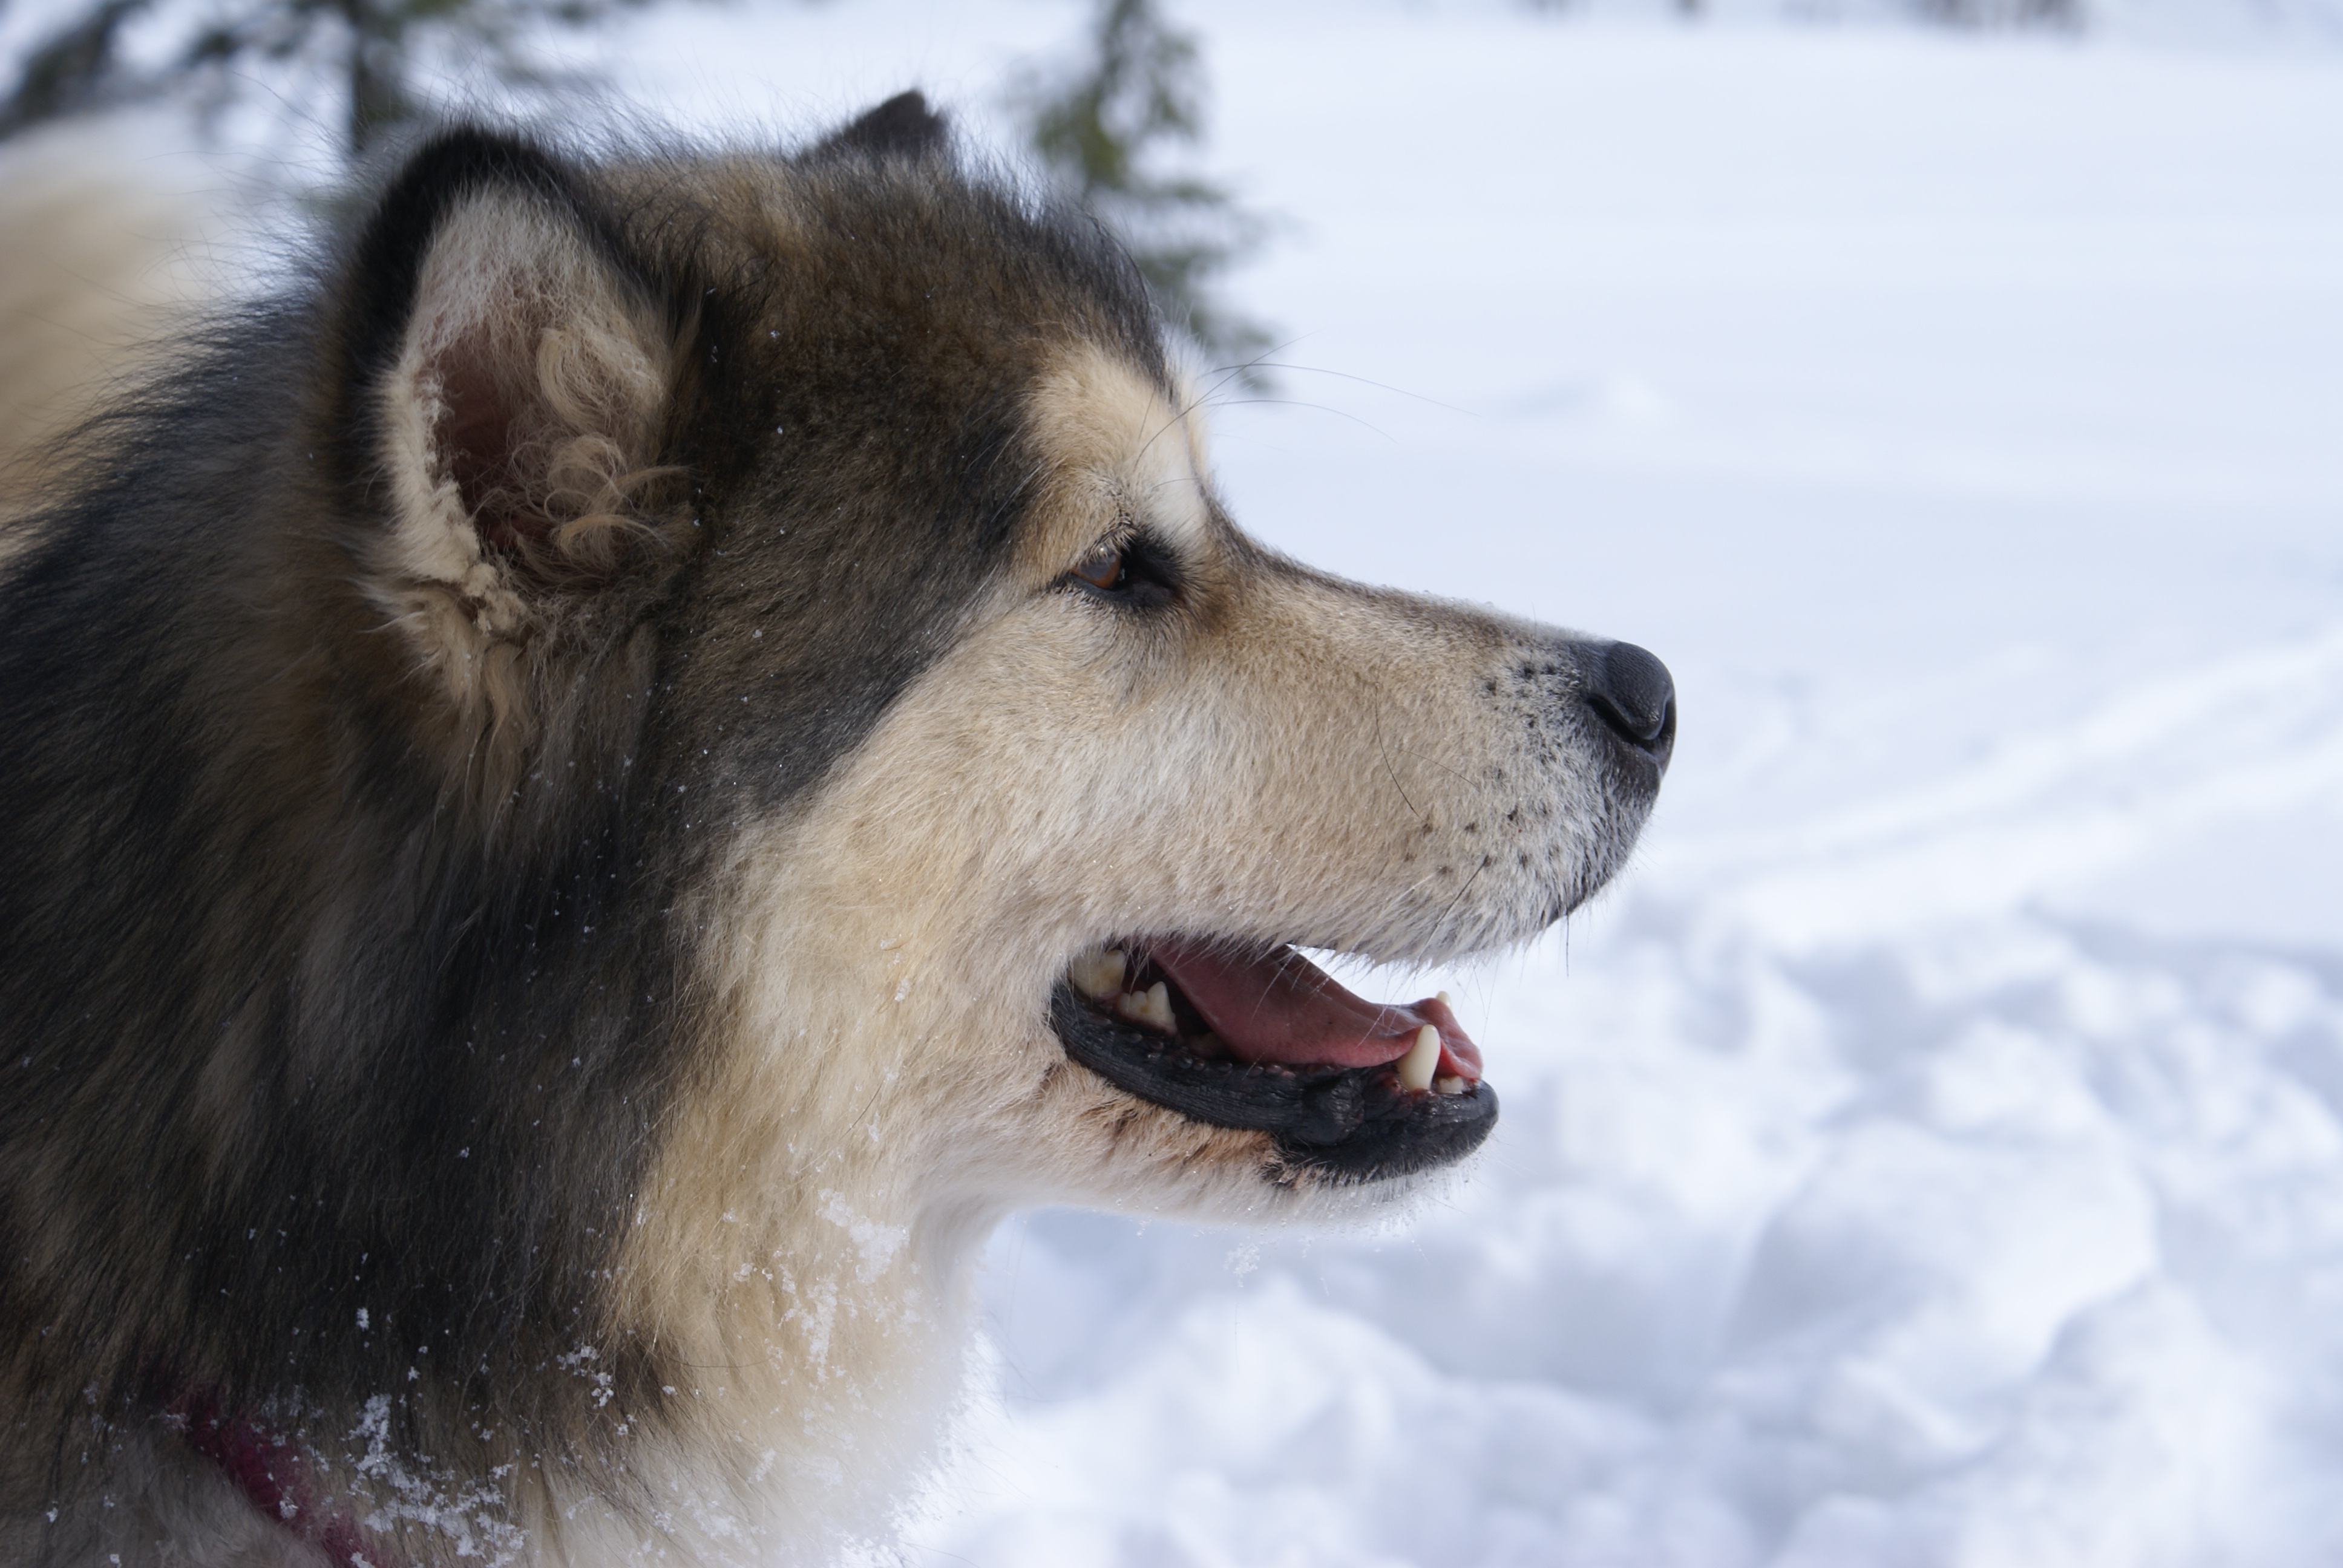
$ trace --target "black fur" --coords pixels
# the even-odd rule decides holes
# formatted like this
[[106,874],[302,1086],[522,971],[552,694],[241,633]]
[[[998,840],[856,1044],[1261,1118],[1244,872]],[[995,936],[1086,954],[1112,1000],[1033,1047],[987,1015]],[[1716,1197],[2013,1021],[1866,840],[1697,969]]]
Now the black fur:
[[948,146],[949,134],[945,119],[930,108],[922,94],[912,89],[883,101],[817,146],[810,156],[817,158],[835,154],[858,153],[883,156],[930,157],[942,154]]

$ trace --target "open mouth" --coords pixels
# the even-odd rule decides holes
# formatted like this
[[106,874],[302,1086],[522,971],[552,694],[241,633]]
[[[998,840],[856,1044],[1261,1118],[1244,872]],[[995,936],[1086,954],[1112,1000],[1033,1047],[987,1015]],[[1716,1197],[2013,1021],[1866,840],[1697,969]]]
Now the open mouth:
[[1052,1023],[1067,1054],[1127,1092],[1209,1125],[1271,1133],[1287,1163],[1362,1181],[1399,1176],[1448,1163],[1476,1149],[1495,1124],[1497,1096],[1482,1079],[1481,1055],[1442,996],[1403,1005],[1372,1003],[1354,995],[1289,946],[1264,955],[1231,952],[1208,942],[1165,936],[1094,948],[1072,960],[1052,998]]

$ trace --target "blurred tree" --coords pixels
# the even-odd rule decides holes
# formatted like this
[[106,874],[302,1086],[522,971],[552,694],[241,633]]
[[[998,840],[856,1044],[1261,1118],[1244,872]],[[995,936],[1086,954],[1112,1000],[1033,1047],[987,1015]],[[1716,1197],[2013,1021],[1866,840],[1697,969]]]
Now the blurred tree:
[[1011,92],[1043,166],[1124,239],[1164,308],[1240,382],[1257,388],[1267,383],[1261,357],[1272,341],[1270,330],[1215,297],[1213,278],[1257,250],[1271,226],[1266,219],[1238,206],[1224,188],[1192,174],[1162,172],[1167,149],[1195,146],[1202,141],[1204,78],[1197,41],[1166,23],[1153,0],[1101,0],[1079,65],[1057,74],[1028,74]]
[[245,74],[260,65],[337,82],[344,100],[343,152],[353,158],[367,152],[380,135],[428,109],[413,85],[418,64],[427,53],[481,67],[498,86],[527,93],[576,83],[577,75],[543,67],[528,44],[552,28],[582,28],[643,0],[234,0],[189,25],[158,65],[142,66],[126,59],[119,43],[126,25],[159,8],[156,0],[100,0],[31,50],[0,109],[0,138],[55,118],[168,93],[225,100],[251,86]]
[[[228,0],[198,14],[175,0],[96,0],[30,51],[0,107],[0,138],[58,117],[171,93],[221,105],[262,89],[258,78],[290,79],[292,102],[313,101],[307,86],[322,79],[337,89],[343,155],[360,157],[387,132],[432,109],[416,84],[428,62],[459,61],[501,88],[538,96],[581,78],[543,68],[530,45],[554,29],[580,29],[654,0]],[[1215,296],[1213,279],[1258,248],[1270,225],[1237,205],[1224,188],[1192,173],[1164,172],[1173,149],[1192,149],[1202,141],[1204,75],[1196,38],[1167,23],[1154,0],[1098,0],[1081,56],[1060,74],[1022,77],[1013,94],[1042,165],[1126,241],[1164,308],[1242,383],[1265,385],[1260,358],[1272,335]],[[153,65],[135,63],[121,46],[126,28],[151,16],[164,33],[185,15],[181,34]]]
[[2080,27],[2086,21],[2083,0],[1914,0],[1918,13],[1925,18],[1947,25],[1970,27],[2018,26]]
[[33,50],[20,71],[17,84],[0,108],[0,137],[40,123],[99,106],[106,98],[104,85],[114,73],[116,38],[123,23],[146,7],[147,0],[105,0],[94,9],[58,30]]

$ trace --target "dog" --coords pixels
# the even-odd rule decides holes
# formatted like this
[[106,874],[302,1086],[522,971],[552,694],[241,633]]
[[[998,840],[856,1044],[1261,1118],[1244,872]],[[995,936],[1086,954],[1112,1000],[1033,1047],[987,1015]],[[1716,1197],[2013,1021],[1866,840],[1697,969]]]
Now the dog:
[[65,1565],[820,1563],[874,1541],[932,1455],[960,1387],[974,1258],[1002,1215],[1045,1201],[1226,1220],[1338,1219],[1393,1203],[1474,1150],[1495,1121],[1496,1093],[1444,998],[1371,1004],[1296,950],[1437,962],[1529,939],[1594,894],[1629,856],[1673,749],[1676,703],[1665,667],[1644,649],[1317,574],[1241,534],[1212,481],[1202,408],[1132,262],[1093,221],[962,156],[940,116],[910,93],[795,151],[631,149],[592,157],[512,131],[458,125],[415,145],[292,294],[216,319],[146,391],[83,427],[8,556],[0,622],[0,1561]]

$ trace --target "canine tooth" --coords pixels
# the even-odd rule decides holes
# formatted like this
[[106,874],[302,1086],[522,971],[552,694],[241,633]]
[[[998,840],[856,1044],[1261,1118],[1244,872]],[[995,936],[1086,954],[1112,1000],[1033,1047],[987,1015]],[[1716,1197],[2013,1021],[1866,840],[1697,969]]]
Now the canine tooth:
[[1435,1092],[1443,1097],[1453,1097],[1464,1092],[1466,1082],[1463,1076],[1452,1075],[1438,1078],[1434,1081],[1433,1087]]
[[1452,1006],[1451,993],[1443,990],[1437,993],[1437,1000],[1444,1006]]
[[1106,1000],[1121,993],[1127,965],[1127,955],[1121,950],[1095,950],[1079,956],[1069,965],[1069,976],[1077,988],[1093,1000]]
[[1441,1053],[1441,1038],[1438,1029],[1430,1023],[1419,1029],[1413,1044],[1398,1064],[1398,1077],[1403,1087],[1413,1092],[1430,1090]]
[[1177,1032],[1176,1020],[1170,1005],[1166,982],[1159,980],[1143,992],[1123,993],[1116,998],[1116,1010],[1128,1020],[1170,1033]]

